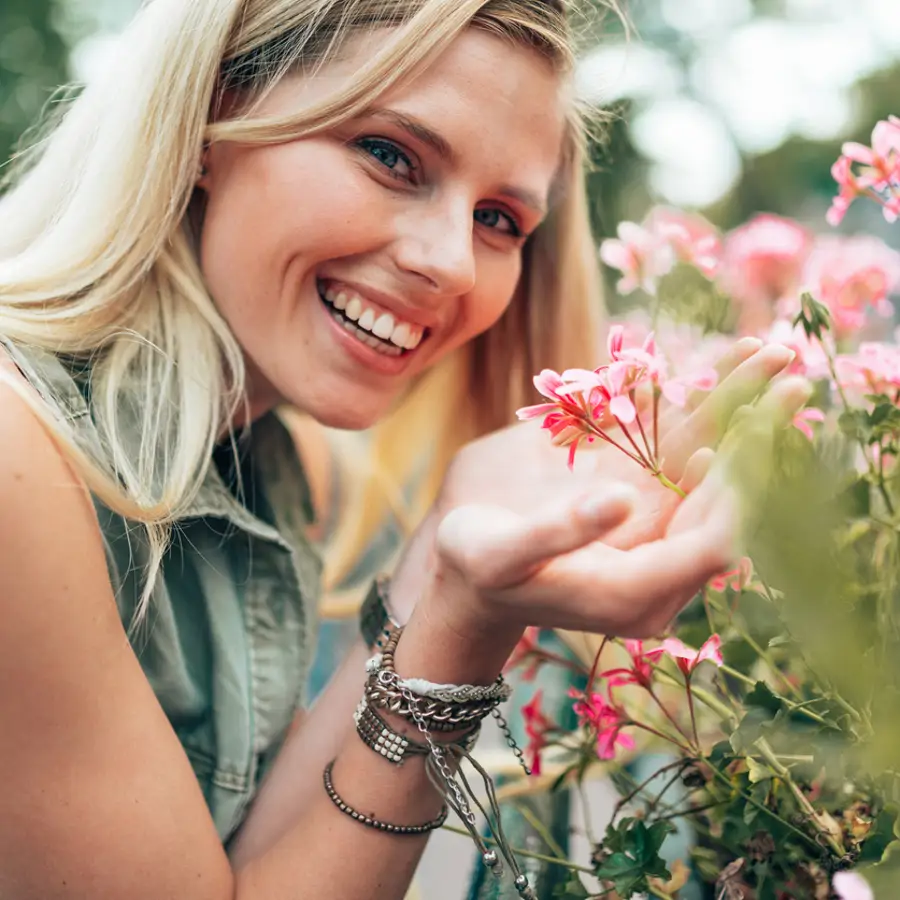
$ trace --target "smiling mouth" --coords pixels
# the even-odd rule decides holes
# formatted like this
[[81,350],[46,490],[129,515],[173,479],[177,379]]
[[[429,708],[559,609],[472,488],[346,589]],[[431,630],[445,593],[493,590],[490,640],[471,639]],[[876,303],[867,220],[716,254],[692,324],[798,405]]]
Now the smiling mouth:
[[325,284],[317,279],[317,291],[320,299],[333,319],[349,333],[359,341],[377,352],[390,357],[406,357],[416,349],[402,348],[390,340],[379,337],[368,330],[360,326],[359,322],[348,317],[344,311],[337,308],[334,302],[327,296],[328,290]]

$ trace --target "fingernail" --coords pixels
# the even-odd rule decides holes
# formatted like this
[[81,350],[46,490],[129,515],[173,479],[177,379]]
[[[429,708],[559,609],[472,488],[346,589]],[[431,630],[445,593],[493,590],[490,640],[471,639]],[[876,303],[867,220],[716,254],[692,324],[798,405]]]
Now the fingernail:
[[750,349],[757,351],[763,347],[764,343],[761,339],[754,337],[744,337],[737,342],[737,346],[743,349]]

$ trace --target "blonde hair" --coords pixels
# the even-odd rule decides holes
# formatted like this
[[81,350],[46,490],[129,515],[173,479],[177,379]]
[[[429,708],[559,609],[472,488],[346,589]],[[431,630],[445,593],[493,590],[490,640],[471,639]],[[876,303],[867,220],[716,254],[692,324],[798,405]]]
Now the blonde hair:
[[[96,497],[111,510],[146,525],[152,557],[137,617],[146,610],[173,523],[185,513],[207,473],[213,449],[245,397],[242,352],[206,290],[196,255],[196,179],[203,146],[210,142],[274,143],[319,133],[361,113],[393,85],[413,75],[467,27],[478,27],[543,53],[562,73],[572,69],[573,57],[563,0],[150,0],[128,27],[107,67],[56,118],[43,141],[17,159],[0,205],[0,334],[10,341],[90,363],[90,404],[103,452],[93,452],[63,415],[49,385],[35,384],[44,402],[21,390]],[[507,423],[514,408],[530,397],[530,377],[538,368],[589,364],[598,338],[599,290],[582,177],[584,151],[580,119],[574,109],[559,179],[560,202],[526,247],[523,274],[517,295],[501,322],[421,381],[380,429],[374,443],[380,471],[399,484],[418,461],[410,449],[410,429],[431,435],[432,471],[437,474],[462,441]],[[290,71],[311,72],[337,55],[354,32],[391,25],[383,45],[347,88],[296,114],[271,119],[254,115],[256,104]],[[384,505],[373,500],[383,478],[374,478],[365,512],[345,533],[341,547],[360,546]],[[223,89],[237,89],[247,100],[233,117],[210,121]],[[423,492],[433,491],[434,477],[423,479]]]

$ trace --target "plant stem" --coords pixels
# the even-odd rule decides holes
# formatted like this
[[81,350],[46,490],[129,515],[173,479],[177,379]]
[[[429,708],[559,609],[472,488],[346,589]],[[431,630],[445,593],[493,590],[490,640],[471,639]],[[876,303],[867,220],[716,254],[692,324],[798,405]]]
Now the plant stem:
[[631,435],[624,423],[617,420],[619,428],[622,433],[628,440],[634,448],[637,454],[643,461],[644,466],[652,471],[654,467],[652,460],[646,459],[643,454],[643,452]]
[[661,469],[651,472],[663,486],[671,490],[683,499],[687,496],[686,492],[673,482],[663,473]]
[[791,791],[801,808],[810,818],[818,833],[822,835],[832,850],[839,858],[844,856],[846,852],[842,842],[838,841],[833,835],[818,826],[816,810],[794,781],[789,770],[780,762],[765,738],[760,738],[755,742],[763,757],[772,769]]
[[535,815],[533,811],[524,804],[516,803],[514,807],[538,834],[552,853],[561,858],[566,858],[566,853],[555,840],[544,824]]
[[612,813],[611,820],[614,821],[616,817],[624,806],[642,791],[655,779],[664,773],[672,769],[679,768],[677,775],[680,776],[683,769],[694,761],[690,759],[681,759],[664,766],[655,772],[638,785],[628,794],[620,799],[617,803]]
[[[593,870],[587,867],[572,862],[566,859],[555,857],[515,848],[510,848],[511,852],[518,856],[534,859],[563,867],[571,871],[575,871],[593,875]],[[444,824],[441,828],[446,831],[466,837],[472,838],[470,833],[464,829]],[[490,837],[483,836],[483,840],[487,843],[492,844],[497,844],[496,840]]]
[[[690,738],[680,726],[662,702],[651,686],[647,686],[647,691],[668,720],[683,738],[690,744]],[[696,728],[695,731],[695,745],[698,743],[696,739]]]
[[685,685],[688,702],[690,716],[695,747],[699,747],[699,738],[697,729],[695,712],[692,689],[691,688],[690,678],[688,676],[685,681]]

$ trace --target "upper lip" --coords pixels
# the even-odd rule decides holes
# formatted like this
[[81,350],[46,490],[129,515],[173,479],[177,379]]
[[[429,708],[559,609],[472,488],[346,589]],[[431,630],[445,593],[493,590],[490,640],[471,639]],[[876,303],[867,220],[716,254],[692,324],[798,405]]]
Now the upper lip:
[[320,279],[327,284],[342,285],[352,290],[364,299],[368,299],[392,313],[397,319],[431,330],[439,324],[436,316],[424,310],[412,308],[398,300],[396,296],[385,293],[377,289],[354,282],[346,279],[324,276]]

